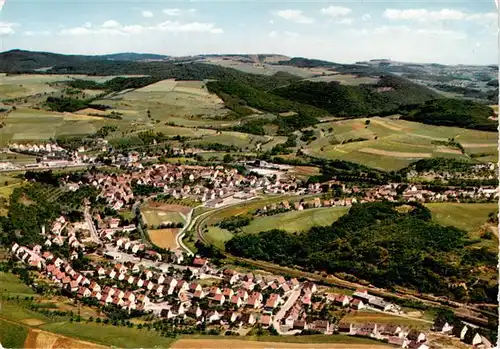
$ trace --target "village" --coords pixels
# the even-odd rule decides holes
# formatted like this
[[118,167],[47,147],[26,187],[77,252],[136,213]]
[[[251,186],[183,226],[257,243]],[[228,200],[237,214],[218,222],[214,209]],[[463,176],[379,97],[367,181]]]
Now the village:
[[[39,227],[44,244],[29,246],[12,245],[10,250],[14,258],[24,264],[61,294],[93,307],[120,309],[133,316],[150,315],[178,326],[198,326],[229,335],[246,335],[256,328],[263,329],[279,335],[305,335],[309,334],[342,335],[370,338],[404,348],[434,348],[428,340],[429,333],[396,321],[408,317],[407,311],[396,304],[361,289],[349,294],[330,290],[309,280],[257,271],[241,271],[221,265],[199,255],[193,255],[181,247],[171,250],[159,249],[144,239],[140,232],[143,227],[135,221],[110,215],[93,213],[90,201],[85,200],[85,209],[82,220],[69,219],[63,215],[54,220],[48,227]],[[262,196],[278,197],[285,194],[296,198],[262,206],[254,212],[256,216],[270,215],[291,210],[302,210],[321,207],[350,206],[357,203],[384,201],[428,202],[437,201],[458,201],[468,198],[490,201],[498,196],[497,190],[486,188],[471,190],[455,188],[442,192],[434,192],[421,185],[390,184],[365,188],[354,186],[349,187],[338,181],[310,184],[305,183],[292,176],[285,176],[277,170],[266,175],[250,172],[244,175],[232,166],[202,166],[163,164],[145,166],[138,164],[132,154],[130,170],[114,173],[95,171],[86,173],[76,182],[69,176],[62,176],[61,187],[68,191],[76,191],[84,185],[97,189],[99,198],[108,209],[134,211],[141,203],[161,197],[171,199],[179,205],[188,203],[211,209],[236,204]],[[451,324],[438,317],[433,325],[432,335],[451,337],[478,348],[492,348],[488,339],[479,333],[476,326],[467,323]],[[344,319],[345,315],[360,312],[380,312],[394,316],[393,323],[353,322]]]

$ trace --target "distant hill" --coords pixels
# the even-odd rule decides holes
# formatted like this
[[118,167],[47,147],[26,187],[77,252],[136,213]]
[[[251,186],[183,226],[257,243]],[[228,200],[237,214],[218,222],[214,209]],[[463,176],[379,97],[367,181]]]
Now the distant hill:
[[77,65],[88,61],[98,59],[92,56],[74,55],[66,55],[47,52],[38,52],[19,50],[12,50],[0,53],[0,72],[28,72],[37,69],[51,67],[58,65]]
[[153,54],[131,53],[120,53],[104,55],[97,55],[93,56],[87,55],[69,55],[46,52],[40,52],[20,50],[12,50],[0,53],[0,71],[5,72],[27,72],[38,69],[66,65],[78,65],[90,62],[110,60],[119,61],[131,61],[158,60],[167,59],[169,56]]
[[157,54],[143,53],[125,52],[127,53],[119,53],[103,55],[95,56],[97,57],[112,60],[132,61],[155,60],[162,60],[167,59],[170,57],[169,56]]

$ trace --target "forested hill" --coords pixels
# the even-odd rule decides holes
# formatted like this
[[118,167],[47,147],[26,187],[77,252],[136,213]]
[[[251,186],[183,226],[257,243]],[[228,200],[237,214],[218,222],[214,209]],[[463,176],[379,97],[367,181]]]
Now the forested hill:
[[385,75],[380,77],[379,83],[372,85],[348,86],[339,84],[338,82],[320,82],[300,81],[272,91],[275,94],[285,98],[308,104],[327,111],[333,115],[338,116],[355,116],[378,115],[393,113],[397,112],[398,108],[403,105],[425,102],[432,99],[439,98],[437,94],[431,90],[398,77],[389,75]]
[[[497,261],[497,255],[485,249],[467,248],[469,241],[465,232],[453,227],[441,226],[431,220],[431,213],[427,208],[418,204],[378,203],[354,204],[348,214],[342,217],[331,226],[313,228],[308,232],[293,234],[278,230],[274,230],[253,234],[237,235],[226,243],[226,250],[234,255],[248,258],[264,260],[288,266],[299,266],[311,271],[323,270],[329,273],[342,272],[348,273],[369,281],[377,286],[386,288],[397,285],[413,288],[421,292],[445,295],[459,301],[492,302],[496,301],[498,285],[493,286],[480,279],[480,271],[485,268],[495,268]],[[456,286],[465,282],[467,289]]]
[[428,124],[444,126],[454,126],[496,132],[499,122],[489,119],[489,117],[496,115],[491,107],[468,100],[450,99],[440,99],[438,100],[432,100],[418,106],[411,106],[405,110],[401,110],[403,119]]

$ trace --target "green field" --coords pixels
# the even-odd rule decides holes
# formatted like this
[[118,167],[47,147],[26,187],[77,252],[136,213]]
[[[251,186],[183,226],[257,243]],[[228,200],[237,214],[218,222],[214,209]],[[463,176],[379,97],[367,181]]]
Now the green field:
[[174,339],[165,337],[161,337],[157,332],[144,329],[140,330],[135,328],[122,327],[91,323],[80,323],[61,322],[42,325],[40,328],[44,330],[83,340],[105,345],[123,348],[150,348],[157,347],[166,348],[170,346]]
[[36,293],[29,287],[20,281],[19,277],[13,274],[2,272],[0,272],[0,290],[6,297],[7,295],[14,296],[32,296]]
[[0,342],[3,347],[8,348],[23,348],[25,342],[28,335],[28,327],[22,325],[16,324],[9,322],[0,319]]
[[[496,203],[462,204],[464,203],[433,203],[425,205],[432,211],[433,219],[441,225],[452,226],[468,231],[470,239],[479,240],[469,247],[476,248],[485,247],[496,253],[498,250],[498,228],[496,224],[488,223],[488,213],[495,211],[498,207]],[[490,239],[484,239],[480,237],[486,232],[491,232],[494,236]]]
[[[243,227],[242,230],[245,233],[255,233],[275,229],[280,229],[291,233],[296,232],[304,231],[308,230],[314,226],[323,226],[330,225],[343,215],[348,212],[349,208],[345,207],[336,207],[334,208],[326,208],[308,209],[301,211],[291,211],[271,216],[255,217],[248,226]],[[208,231],[205,235],[208,240],[216,246],[220,248],[224,248],[224,244],[234,236],[233,233],[225,229],[213,225],[208,227]]]
[[[369,166],[386,170],[397,170],[417,160],[432,157],[443,157],[470,160],[457,149],[432,143],[436,141],[446,141],[451,138],[463,145],[467,153],[489,153],[493,156],[497,155],[497,133],[464,129],[463,128],[435,126],[401,120],[374,117],[369,119],[369,125],[364,124],[367,119],[356,119],[322,123],[317,125],[314,130],[316,140],[305,146],[305,152],[315,156],[334,159],[339,159],[356,162]],[[364,141],[345,142],[364,137]]]
[[336,207],[332,208],[322,208],[306,209],[302,211],[293,211],[270,216],[257,217],[247,226],[242,228],[245,233],[257,233],[263,231],[274,229],[284,230],[288,232],[295,232],[306,231],[315,226],[325,226],[330,225],[343,215],[348,212],[349,208],[347,207]]
[[487,222],[489,213],[495,210],[497,207],[497,203],[474,204],[452,203],[430,203],[425,205],[431,210],[433,218],[439,224],[446,226],[454,226],[460,229],[462,229],[468,232],[476,232],[481,226]]

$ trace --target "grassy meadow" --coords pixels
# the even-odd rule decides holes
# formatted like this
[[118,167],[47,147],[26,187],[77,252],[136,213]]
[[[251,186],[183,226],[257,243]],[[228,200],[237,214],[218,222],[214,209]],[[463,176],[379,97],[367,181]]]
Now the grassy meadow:
[[[452,226],[467,231],[471,239],[479,239],[479,241],[470,246],[474,248],[486,247],[492,251],[498,251],[498,228],[496,224],[488,223],[488,214],[495,211],[498,206],[496,203],[477,203],[472,204],[462,203],[430,203],[425,205],[431,210],[433,219],[438,223],[445,226]],[[493,233],[493,239],[482,239],[481,236],[488,231]]]

